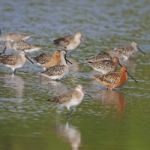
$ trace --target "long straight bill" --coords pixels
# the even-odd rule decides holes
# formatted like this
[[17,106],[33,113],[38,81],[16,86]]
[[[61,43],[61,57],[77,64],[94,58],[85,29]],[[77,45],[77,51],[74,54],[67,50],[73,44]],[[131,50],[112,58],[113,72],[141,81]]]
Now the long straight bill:
[[137,47],[140,52],[144,55],[146,54],[139,46]]
[[5,46],[1,53],[0,54],[0,55],[5,54],[6,48],[6,46]]
[[[128,76],[132,79],[137,83],[138,81],[127,71]],[[122,68],[122,66],[119,61],[119,64]]]
[[128,76],[132,79],[137,83],[138,81],[127,71]]
[[28,60],[33,64],[35,63],[25,54],[26,59]]

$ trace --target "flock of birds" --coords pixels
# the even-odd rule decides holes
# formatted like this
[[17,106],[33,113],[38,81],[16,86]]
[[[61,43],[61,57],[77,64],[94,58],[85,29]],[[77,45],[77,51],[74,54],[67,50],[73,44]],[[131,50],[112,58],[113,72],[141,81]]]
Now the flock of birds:
[[[35,63],[41,66],[43,69],[43,71],[39,73],[43,76],[47,77],[51,80],[59,80],[69,73],[69,63],[72,64],[68,59],[68,53],[76,48],[85,40],[80,32],[76,32],[74,35],[61,37],[52,42],[57,46],[59,50],[56,50],[52,55],[48,55],[43,53],[39,55],[31,58],[25,54],[28,52],[39,51],[41,47],[34,45],[28,43],[27,40],[31,37],[24,33],[13,33],[1,34],[0,41],[5,41],[5,46],[0,56],[0,63],[6,66],[11,68],[14,75],[17,68],[21,68],[28,59],[33,64]],[[129,76],[136,82],[137,82],[129,73],[126,66],[123,65],[119,62],[127,61],[131,57],[138,51],[145,54],[139,47],[136,42],[131,42],[130,44],[123,47],[113,48],[115,49],[105,52],[101,52],[95,56],[95,55],[85,60],[86,64],[87,64],[100,74],[94,76],[95,80],[106,87],[111,90],[118,87],[122,86],[127,81]],[[69,111],[71,106],[75,106],[81,103],[84,96],[84,91],[82,85],[77,85],[74,89],[62,95],[55,97],[52,101],[56,102],[60,104],[64,107],[65,106]],[[17,52],[17,55],[11,54],[13,55],[6,55],[5,53],[7,49],[12,49]],[[122,67],[117,71],[118,66]]]

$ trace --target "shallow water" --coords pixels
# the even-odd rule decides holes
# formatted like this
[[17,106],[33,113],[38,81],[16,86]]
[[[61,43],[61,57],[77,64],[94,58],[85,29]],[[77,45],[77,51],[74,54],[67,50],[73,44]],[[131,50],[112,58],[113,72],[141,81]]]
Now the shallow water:
[[[124,1],[114,0],[107,1],[91,0],[74,1],[72,0],[28,0],[24,1],[18,0],[0,0],[0,27],[4,33],[11,32],[25,32],[31,34],[33,38],[28,41],[42,46],[44,52],[51,53],[56,49],[51,40],[57,37],[79,31],[83,33],[86,38],[86,42],[82,44],[79,48],[72,53],[72,57],[74,65],[68,76],[59,82],[50,82],[49,84],[47,79],[40,78],[36,73],[41,70],[38,66],[27,63],[23,68],[18,70],[16,75],[12,77],[8,68],[0,66],[0,150],[42,150],[46,150],[51,149],[56,150],[60,149],[65,150],[69,149],[92,150],[106,149],[141,150],[150,150],[150,145],[149,141],[150,137],[150,121],[149,117],[150,109],[150,56],[149,52],[150,44],[150,33],[149,26],[150,22],[149,9],[149,0],[128,0]],[[129,69],[133,76],[138,80],[137,84],[130,79],[127,84],[120,89],[113,91],[106,91],[98,84],[92,80],[92,69],[83,64],[84,59],[102,50],[125,44],[134,40],[139,43],[141,48],[147,53],[146,56],[142,56],[140,53],[133,59],[128,64]],[[79,83],[83,85],[85,90],[93,97],[85,96],[84,100],[76,109],[69,120],[67,117],[68,112],[65,110],[59,114],[56,106],[46,100],[67,90],[73,88]],[[31,55],[38,55],[36,53]]]

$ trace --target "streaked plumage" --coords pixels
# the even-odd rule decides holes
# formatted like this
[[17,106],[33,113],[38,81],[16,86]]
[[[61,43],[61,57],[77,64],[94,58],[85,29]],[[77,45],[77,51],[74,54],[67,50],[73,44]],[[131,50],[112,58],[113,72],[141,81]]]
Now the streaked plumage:
[[24,41],[30,38],[31,36],[25,33],[7,33],[5,34],[0,36],[0,41],[5,41],[9,42],[7,41],[11,42],[15,42],[23,40]]
[[13,72],[14,73],[17,68],[21,68],[25,63],[27,58],[28,59],[31,60],[24,54],[26,53],[22,52],[17,55],[0,55],[0,63],[3,64],[7,67],[11,68]]
[[99,53],[95,56],[91,57],[85,60],[88,62],[94,62],[106,60],[112,60],[112,57],[106,52],[101,52]]
[[107,74],[116,70],[117,68],[118,62],[119,64],[119,59],[116,57],[115,57],[110,60],[105,60],[93,62],[88,62],[89,65],[95,70],[101,73],[102,74]]
[[37,62],[38,65],[42,66],[45,70],[50,67],[55,66],[60,64],[61,60],[61,53],[60,55],[61,51],[59,50],[55,51],[52,55],[47,55],[43,53],[38,56],[32,58]]
[[123,66],[120,71],[121,72],[114,72],[104,75],[95,75],[94,77],[96,80],[97,81],[107,87],[107,88],[112,90],[113,89],[119,87],[124,84],[127,80],[128,79],[127,72],[127,68]]
[[64,57],[65,57],[66,53],[65,51],[61,51],[61,63],[58,65],[47,68],[45,72],[44,70],[41,74],[41,75],[49,78],[53,80],[58,80],[62,78],[67,74],[68,74],[69,70],[69,68]]
[[114,50],[111,50],[107,52],[113,57],[117,57],[121,60],[127,60],[132,56],[138,51],[139,51],[144,54],[146,53],[141,50],[136,42],[132,42],[131,44],[123,47],[114,48]]
[[41,47],[34,45],[28,43],[24,41],[18,41],[16,42],[6,42],[6,48],[12,49],[17,51],[21,51],[30,52],[37,51],[41,49]]
[[74,107],[78,105],[82,102],[84,95],[84,94],[83,90],[82,85],[77,85],[75,89],[61,95],[56,97],[51,101],[57,103],[62,107],[66,107],[69,111],[71,107]]
[[73,36],[67,36],[56,39],[53,41],[55,45],[56,45],[64,49],[65,50],[71,50],[75,49],[80,45],[82,38],[82,36],[80,32],[76,32]]

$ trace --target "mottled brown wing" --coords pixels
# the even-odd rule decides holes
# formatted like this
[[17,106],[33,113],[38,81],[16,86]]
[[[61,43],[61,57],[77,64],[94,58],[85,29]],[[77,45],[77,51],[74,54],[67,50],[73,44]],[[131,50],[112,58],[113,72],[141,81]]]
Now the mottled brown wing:
[[113,65],[111,61],[109,60],[105,60],[101,61],[91,62],[92,66],[100,69],[100,68],[103,69],[108,69],[113,67]]
[[9,65],[15,65],[17,61],[17,60],[16,56],[11,55],[8,55],[4,56],[0,56],[0,63],[6,64]]
[[109,84],[113,84],[119,82],[120,78],[120,73],[118,72],[114,72],[104,75],[95,75],[95,79],[100,82],[102,83]]
[[98,54],[95,58],[97,60],[112,60],[112,58],[109,54],[105,52],[102,52]]
[[93,62],[107,60],[112,60],[112,58],[108,53],[104,52],[101,52],[99,53],[95,56],[85,60],[89,61],[87,62]]
[[72,91],[70,91],[68,92],[63,94],[59,96],[55,97],[54,98],[52,101],[53,102],[60,103],[58,104],[64,103],[70,101],[70,100],[72,97]]
[[111,84],[115,84],[115,83],[119,82],[120,78],[120,73],[118,72],[112,72],[114,73],[110,73],[108,74],[103,76],[103,81]]
[[65,36],[67,37],[62,37],[54,40],[53,43],[56,45],[64,47],[68,45],[70,40],[72,37],[73,36]]
[[62,75],[63,72],[64,74],[64,67],[66,66],[62,65],[56,65],[58,66],[54,66],[47,69],[46,71],[42,72],[43,73],[49,75],[49,76]]
[[34,46],[28,43],[21,41],[18,42],[14,44],[16,44],[16,49],[24,51],[25,50],[33,48]]
[[34,60],[39,63],[42,64],[46,63],[48,60],[48,56],[45,54],[43,53],[38,56],[32,58],[34,59]]
[[117,48],[116,49],[119,53],[126,54],[128,52],[132,51],[132,48],[129,44],[129,46]]

